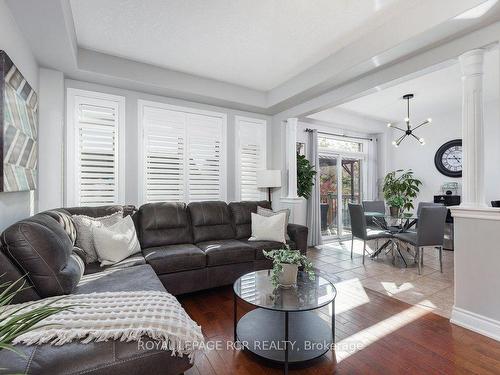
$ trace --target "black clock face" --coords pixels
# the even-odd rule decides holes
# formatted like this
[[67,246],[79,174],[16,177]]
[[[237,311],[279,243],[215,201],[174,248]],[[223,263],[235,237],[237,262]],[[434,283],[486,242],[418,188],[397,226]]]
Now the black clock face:
[[434,159],[436,167],[439,171],[441,173],[449,177],[462,177],[462,139],[456,139],[451,141],[447,142],[440,147],[437,151]]

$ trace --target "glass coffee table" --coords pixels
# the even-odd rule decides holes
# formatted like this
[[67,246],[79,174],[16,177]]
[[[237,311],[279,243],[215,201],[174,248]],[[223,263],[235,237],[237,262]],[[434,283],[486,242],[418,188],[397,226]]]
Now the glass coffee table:
[[[234,342],[238,341],[244,348],[260,357],[274,362],[283,363],[284,367],[284,373],[288,375],[288,365],[311,360],[321,356],[333,347],[335,340],[335,305],[336,290],[332,283],[317,274],[314,281],[309,280],[306,274],[299,272],[297,285],[287,289],[279,287],[275,289],[272,284],[270,270],[263,270],[246,274],[235,281],[233,286],[234,312]],[[238,319],[237,312],[237,299],[257,307]],[[313,311],[331,304],[331,325]]]

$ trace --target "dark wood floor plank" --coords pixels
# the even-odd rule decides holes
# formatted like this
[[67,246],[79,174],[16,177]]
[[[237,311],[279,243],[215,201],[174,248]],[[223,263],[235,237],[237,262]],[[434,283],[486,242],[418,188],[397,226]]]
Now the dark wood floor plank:
[[[342,288],[339,292],[336,321],[336,340],[340,344],[359,340],[365,344],[361,349],[347,353],[340,348],[310,363],[292,367],[290,375],[352,374],[500,374],[500,343],[452,324],[445,318],[365,288],[367,301],[348,288]],[[271,364],[244,351],[234,350],[226,343],[231,342],[233,333],[233,309],[232,288],[227,287],[181,296],[179,300],[191,317],[201,325],[207,341],[220,342],[221,348],[209,350],[197,356],[193,368],[186,372],[187,375],[215,375],[252,374],[275,375],[282,374],[282,369],[279,365]],[[240,301],[238,308],[240,317],[253,308]],[[329,321],[329,310],[325,308],[318,312],[322,319]]]

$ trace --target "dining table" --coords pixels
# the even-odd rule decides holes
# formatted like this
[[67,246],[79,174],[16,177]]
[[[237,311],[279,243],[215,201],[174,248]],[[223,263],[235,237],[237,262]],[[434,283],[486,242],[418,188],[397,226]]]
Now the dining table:
[[[390,232],[391,234],[408,232],[418,223],[418,217],[412,213],[404,213],[396,216],[374,211],[365,211],[364,214],[366,218],[370,218],[372,223],[381,229]],[[370,258],[375,258],[385,249],[390,245],[395,245],[398,253],[407,268],[407,263],[399,248],[392,238],[390,238],[372,254]]]

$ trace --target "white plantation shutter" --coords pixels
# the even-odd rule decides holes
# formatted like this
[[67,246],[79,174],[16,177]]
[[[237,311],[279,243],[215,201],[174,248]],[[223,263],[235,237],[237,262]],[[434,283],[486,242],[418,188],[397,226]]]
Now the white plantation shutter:
[[143,177],[141,182],[144,202],[181,201],[187,202],[209,200],[225,200],[224,147],[223,143],[224,135],[224,118],[215,115],[191,113],[184,109],[179,110],[164,108],[158,103],[143,102],[142,109],[143,144],[142,143]]
[[143,147],[144,153],[144,194],[143,201],[148,202],[179,201],[185,201],[185,151],[185,118],[184,114],[180,114],[173,111],[144,107],[144,114],[143,122],[144,130],[144,143]]
[[237,138],[237,151],[236,174],[239,187],[239,200],[247,201],[245,200],[253,201],[260,200],[265,198],[265,191],[257,188],[256,179],[256,175],[258,170],[266,169],[266,122],[261,120],[238,117],[236,119],[237,130],[236,134]]
[[72,116],[68,116],[68,138],[73,138],[74,143],[68,142],[70,147],[68,150],[71,154],[67,160],[73,162],[73,166],[68,166],[72,171],[72,178],[68,177],[68,204],[81,206],[95,206],[121,203],[123,199],[121,192],[123,188],[122,184],[123,178],[120,168],[119,158],[120,154],[120,121],[123,121],[123,98],[117,97],[117,100],[103,99],[99,98],[99,93],[82,92],[77,90],[69,92],[68,111],[73,111]]
[[188,201],[223,200],[222,187],[223,189],[222,170],[222,119],[204,115],[188,114],[188,124],[187,128],[188,138]]

